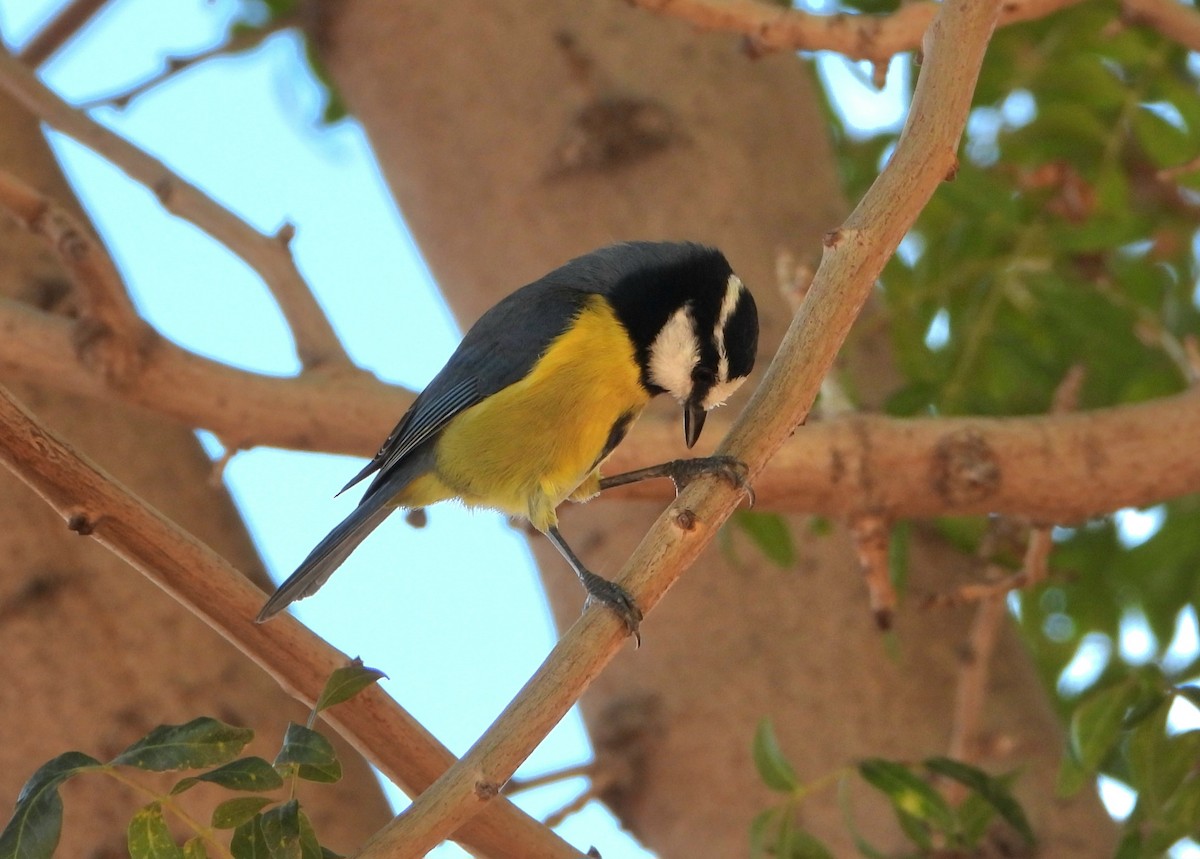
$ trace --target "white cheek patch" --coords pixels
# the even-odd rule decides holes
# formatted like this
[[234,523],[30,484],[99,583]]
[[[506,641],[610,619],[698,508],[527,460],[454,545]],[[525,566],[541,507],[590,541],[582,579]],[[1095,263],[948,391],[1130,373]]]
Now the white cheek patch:
[[715,330],[718,335],[723,334],[725,326],[736,308],[740,294],[744,288],[742,281],[735,275],[731,274],[727,282],[727,286],[718,317]]
[[667,391],[680,401],[686,399],[692,388],[691,372],[699,359],[699,348],[689,307],[685,305],[674,312],[653,342],[649,351],[649,375],[652,382]]
[[742,384],[745,380],[745,376],[714,384],[703,401],[703,409],[709,410],[724,403]]
[[[725,329],[729,319],[737,307],[739,298],[745,286],[736,275],[731,274],[728,280],[727,285],[713,333],[713,341],[717,349],[718,357],[717,377],[720,381],[727,379],[729,374],[729,365],[725,341]],[[724,400],[723,396],[719,402]]]

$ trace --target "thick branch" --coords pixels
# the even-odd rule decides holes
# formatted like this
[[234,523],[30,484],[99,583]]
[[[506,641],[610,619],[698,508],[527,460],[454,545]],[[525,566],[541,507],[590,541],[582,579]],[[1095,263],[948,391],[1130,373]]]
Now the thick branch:
[[168,211],[192,223],[243,259],[263,280],[270,289],[292,331],[298,355],[304,368],[321,365],[352,366],[330,323],[298,271],[287,244],[293,229],[285,226],[274,236],[263,234],[204,194],[200,189],[175,175],[161,162],[61,100],[16,59],[0,49],[0,88],[44,122],[102,155],[136,181],[153,190]]
[[[263,626],[252,622],[264,594],[215,552],[154,510],[47,430],[5,390],[0,387],[0,460],[59,512],[73,531],[92,537],[131,564],[230,641],[302,703],[311,707],[330,673],[350,660],[288,615]],[[376,685],[328,713],[327,718],[340,733],[402,789],[413,795],[427,786],[454,761],[452,754]],[[458,835],[462,842],[490,857],[580,859],[581,854],[504,800]]]
[[112,261],[104,250],[74,218],[59,206],[7,172],[0,170],[0,206],[12,212],[26,229],[45,240],[59,255],[76,285],[82,316],[75,329],[77,351],[88,366],[97,368],[108,383],[117,387],[125,387],[133,382],[143,362],[144,352],[152,337],[152,331],[139,316]]
[[21,62],[35,68],[41,65],[69,41],[108,4],[108,0],[72,0],[61,8],[21,50],[18,56]]
[[[878,65],[887,63],[895,54],[919,48],[923,35],[942,4],[923,0],[902,5],[896,12],[886,15],[851,14],[819,15],[758,0],[627,0],[632,4],[652,12],[681,19],[702,30],[738,33],[745,36],[757,51],[791,50],[834,51],[854,60],[865,60]],[[1081,0],[1011,0],[1002,6],[998,24],[1005,25],[1044,17]]]
[[[719,452],[740,458],[756,476],[807,414],[823,379],[882,268],[935,189],[955,164],[955,152],[967,117],[972,91],[999,9],[999,0],[947,0],[930,28],[926,62],[914,96],[912,110],[891,162],[837,235],[832,237],[807,299],[792,324],[762,384]],[[603,606],[592,605],[564,636],[527,685],[467,754],[368,844],[361,857],[419,858],[488,804],[517,767],[557,723],[622,645],[627,634],[622,622]],[[690,485],[656,522],[623,569],[619,582],[648,613],[706,546],[743,497],[741,488],[704,478]]]
[[[800,427],[753,483],[759,508],[851,517],[866,511],[893,519],[984,513],[1020,515],[1033,521],[1068,523],[1128,506],[1143,506],[1200,490],[1200,461],[1191,442],[1200,432],[1200,393],[1188,393],[1142,403],[1073,414],[1012,418],[898,418],[855,414]],[[111,396],[210,430],[236,448],[261,445],[369,456],[412,400],[412,394],[363,374],[345,379],[271,377],[239,370],[195,355],[159,338],[148,351],[136,385],[114,391],[75,358],[71,322],[0,298],[0,374],[95,397]],[[644,419],[612,456],[607,469],[615,474],[647,465],[678,445],[679,427],[673,423]],[[614,496],[669,500],[673,491],[668,481],[651,481],[612,491]],[[719,412],[709,418],[709,432],[722,436],[730,427]]]

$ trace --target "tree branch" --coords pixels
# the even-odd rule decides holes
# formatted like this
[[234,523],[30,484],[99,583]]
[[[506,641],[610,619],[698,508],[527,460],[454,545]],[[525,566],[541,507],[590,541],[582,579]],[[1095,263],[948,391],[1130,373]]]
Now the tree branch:
[[61,8],[21,50],[18,55],[19,61],[36,69],[69,41],[108,4],[108,0],[72,0]]
[[[252,622],[264,594],[215,552],[143,502],[45,428],[5,390],[0,387],[0,460],[62,515],[72,530],[93,538],[131,564],[221,634],[306,706],[312,706],[331,672],[350,660],[288,615],[263,626]],[[453,755],[379,687],[374,686],[324,716],[349,742],[411,796],[425,788],[454,761]],[[463,843],[491,857],[558,859],[581,859],[581,854],[505,800],[458,834]]]
[[[892,519],[995,513],[1019,515],[1036,522],[1070,523],[1128,506],[1144,506],[1200,490],[1200,461],[1192,444],[1200,426],[1200,389],[1174,396],[1082,413],[1028,417],[899,419],[878,415],[853,414],[800,427],[753,483],[759,508],[849,518],[866,511]],[[72,322],[10,300],[0,299],[0,375],[99,398],[112,397],[211,431],[243,448],[259,445],[369,456],[412,401],[413,394],[364,374],[332,379],[310,375],[283,379],[244,371],[193,354],[160,338],[153,338],[135,384],[114,391],[77,357]],[[629,471],[660,459],[679,445],[677,424],[644,418],[608,461],[610,473]],[[611,497],[669,500],[673,491],[667,482],[650,481],[611,491]],[[710,432],[724,436],[731,424],[719,414],[709,417]]]
[[236,55],[254,50],[272,35],[295,26],[299,19],[299,15],[282,15],[272,18],[261,26],[232,28],[223,42],[193,54],[169,56],[164,59],[163,68],[125,91],[93,99],[78,105],[77,109],[85,112],[98,107],[109,106],[123,109],[133,100],[194,66],[218,57]]
[[74,329],[76,350],[85,364],[97,368],[108,384],[121,388],[132,384],[143,363],[153,332],[139,316],[112,261],[104,250],[74,218],[59,206],[10,174],[0,170],[0,209],[10,210],[26,229],[45,240],[58,254],[71,274],[76,287],[82,314]]
[[1194,6],[1187,6],[1177,0],[1121,0],[1120,18],[1127,24],[1147,26],[1155,30],[1165,38],[1176,42],[1192,51],[1200,51],[1200,14]]
[[[737,33],[746,37],[756,53],[781,50],[834,51],[854,60],[866,60],[878,66],[886,64],[895,54],[919,48],[923,35],[942,4],[923,0],[902,5],[897,11],[887,15],[849,14],[819,15],[758,0],[627,0],[633,5],[661,15],[679,18],[701,30]],[[998,25],[1007,25],[1043,17],[1082,0],[1009,0],[1002,5]]]
[[273,236],[263,234],[168,169],[164,164],[66,103],[44,85],[17,59],[0,49],[0,88],[42,121],[102,155],[136,181],[153,190],[168,211],[190,222],[243,259],[262,279],[272,293],[292,331],[298,356],[304,368],[348,368],[353,366],[330,323],[299,272],[287,245],[294,230],[287,224]]
[[[999,0],[946,0],[927,35],[926,61],[914,94],[913,105],[893,158],[839,232],[828,237],[826,253],[809,294],[785,336],[782,346],[750,403],[718,451],[744,461],[753,478],[807,415],[826,373],[888,258],[943,178],[952,171],[978,71],[999,10]],[[466,755],[366,845],[361,858],[417,859],[487,805],[520,764],[569,709],[618,650],[628,634],[622,622],[604,606],[591,605],[563,637],[526,686]],[[648,614],[680,575],[704,549],[740,501],[743,490],[718,480],[702,479],[688,486],[657,520],[625,566],[618,581]]]

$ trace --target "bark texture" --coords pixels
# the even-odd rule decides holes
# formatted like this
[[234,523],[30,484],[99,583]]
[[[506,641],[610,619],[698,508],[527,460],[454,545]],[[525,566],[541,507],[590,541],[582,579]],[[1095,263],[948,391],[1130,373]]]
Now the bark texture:
[[[4,471],[0,483],[0,678],[0,802],[11,804],[25,779],[46,760],[74,748],[106,760],[159,723],[179,723],[206,714],[257,730],[252,751],[272,759],[288,720],[304,721],[303,709],[208,627],[102,547],[67,530],[64,522],[16,477]],[[266,587],[266,573],[225,489],[211,485],[212,465],[188,428],[116,403],[78,397],[0,379],[41,418],[124,483]],[[147,801],[103,778],[83,776],[65,787],[66,824],[58,855],[76,857],[126,857],[125,830],[133,810]],[[317,831],[334,850],[349,851],[390,817],[388,807],[369,768],[346,744],[337,739],[347,774],[339,790],[316,791],[304,799]],[[0,293],[72,316],[77,300],[55,254],[39,240],[6,221],[0,224]],[[42,137],[37,122],[0,95],[0,164],[84,218]],[[198,819],[207,820],[216,794],[197,793]]]
[[[688,238],[719,244],[756,295],[762,312],[764,361],[790,318],[775,285],[774,259],[782,249],[816,265],[822,233],[838,225],[843,208],[810,74],[793,56],[750,61],[731,38],[704,36],[613,2],[414,2],[384,6],[360,0],[328,5],[330,19],[318,38],[338,87],[372,139],[379,161],[419,245],[460,321],[467,324],[505,293],[580,252],[622,238]],[[799,517],[791,522],[802,553],[795,569],[774,569],[735,536],[735,558],[711,550],[645,624],[643,649],[621,654],[583,700],[584,714],[600,754],[633,774],[606,794],[626,826],[663,857],[744,856],[750,819],[772,801],[753,771],[749,751],[755,722],[769,715],[803,779],[815,779],[866,754],[908,759],[945,752],[950,733],[951,702],[970,612],[900,613],[895,656],[872,624],[852,547],[842,531],[816,538]],[[988,762],[1007,769],[1025,765],[1024,793],[1051,855],[1102,855],[1114,832],[1094,796],[1060,804],[1051,797],[1062,734],[1015,636],[1003,636],[986,721],[1004,755]],[[656,504],[595,504],[563,512],[563,532],[593,569],[609,575],[619,568],[659,508]],[[571,623],[581,606],[581,592],[552,548],[534,538],[559,623]],[[919,589],[949,588],[965,562],[939,546],[915,540],[913,566]],[[844,856],[854,852],[831,790],[804,803],[803,822]],[[867,837],[896,844],[889,812],[868,802],[859,807],[858,824]],[[885,350],[859,352],[856,371],[876,383],[889,377]],[[662,402],[659,414],[678,421],[675,409]],[[682,455],[682,443],[657,457]]]

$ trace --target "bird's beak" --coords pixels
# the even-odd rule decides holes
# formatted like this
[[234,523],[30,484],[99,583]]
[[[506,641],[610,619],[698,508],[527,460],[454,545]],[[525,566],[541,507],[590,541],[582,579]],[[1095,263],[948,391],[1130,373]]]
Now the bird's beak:
[[701,404],[690,402],[684,403],[684,426],[685,442],[688,448],[692,448],[700,436],[704,425],[707,413]]

